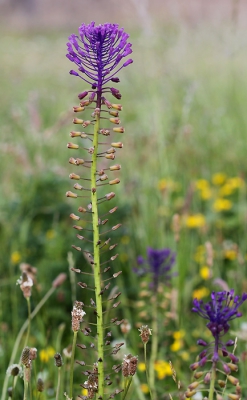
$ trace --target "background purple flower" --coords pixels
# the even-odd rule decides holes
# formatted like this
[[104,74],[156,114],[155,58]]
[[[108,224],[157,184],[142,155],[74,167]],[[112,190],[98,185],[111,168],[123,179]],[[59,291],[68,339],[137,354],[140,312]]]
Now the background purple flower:
[[162,282],[168,285],[171,278],[175,274],[171,274],[171,270],[175,262],[175,253],[171,249],[167,248],[157,250],[149,247],[147,249],[147,259],[145,260],[142,256],[138,256],[137,261],[140,267],[138,268],[134,268],[134,272],[139,275],[143,275],[150,274],[152,279],[151,286],[154,291],[156,291],[158,286],[158,282]]

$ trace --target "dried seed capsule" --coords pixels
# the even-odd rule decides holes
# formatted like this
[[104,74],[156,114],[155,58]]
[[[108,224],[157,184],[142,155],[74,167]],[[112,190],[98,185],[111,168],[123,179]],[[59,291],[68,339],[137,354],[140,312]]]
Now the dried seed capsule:
[[73,109],[74,112],[80,112],[85,110],[85,108],[84,107],[74,106]]
[[72,131],[71,130],[70,135],[72,138],[75,137],[80,137],[81,136],[81,132],[76,131]]
[[109,118],[109,120],[111,123],[119,125],[121,122],[119,118]]
[[122,111],[123,109],[122,105],[120,104],[112,104],[112,108],[118,110],[118,111]]
[[74,125],[75,124],[83,124],[84,120],[83,119],[75,118],[73,120]]
[[21,357],[21,364],[23,364],[26,368],[30,368],[31,363],[30,356],[30,349],[29,347],[25,347],[22,352]]
[[79,147],[79,145],[69,142],[67,145],[68,148],[71,149],[78,149]]
[[55,364],[56,367],[60,368],[63,364],[63,362],[62,357],[60,353],[56,353],[54,356]]
[[120,179],[119,178],[115,178],[114,180],[109,181],[110,186],[111,185],[118,184],[120,183]]
[[117,148],[123,148],[123,143],[121,142],[114,142],[110,144],[112,145],[110,146]]
[[70,191],[69,191],[65,193],[67,194],[66,195],[67,197],[76,198],[78,197],[77,194],[74,193]]
[[40,377],[37,382],[37,391],[39,392],[43,392],[44,390],[44,383],[42,379]]
[[117,164],[117,165],[110,166],[109,170],[110,168],[110,171],[119,170],[121,169],[121,165]]
[[113,131],[116,132],[120,133],[124,133],[125,131],[124,127],[113,127]]

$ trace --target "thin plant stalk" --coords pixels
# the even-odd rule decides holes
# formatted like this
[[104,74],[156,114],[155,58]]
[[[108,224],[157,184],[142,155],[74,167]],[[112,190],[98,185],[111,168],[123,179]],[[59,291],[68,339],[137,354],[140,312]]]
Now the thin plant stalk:
[[28,297],[26,298],[27,302],[28,312],[28,317],[27,322],[28,320],[27,332],[25,341],[24,346],[25,347],[26,347],[29,339],[31,324],[31,308],[30,297]]
[[[12,365],[16,356],[17,352],[19,348],[22,337],[27,328],[29,323],[29,319],[27,319],[22,326],[17,336],[13,349],[10,360],[9,365]],[[43,306],[56,289],[57,288],[53,285],[50,289],[41,300],[35,308],[30,315],[30,320],[32,320]],[[8,377],[6,373],[5,376],[2,393],[1,400],[4,400],[6,395],[8,382]]]
[[125,379],[124,386],[124,391],[122,399],[123,400],[126,398],[128,391],[132,382],[132,377],[127,377],[129,378]]
[[208,400],[213,400],[214,398],[215,383],[216,379],[216,367],[215,362],[212,368],[212,371],[210,379],[210,386]]
[[145,364],[146,376],[148,386],[150,394],[151,399],[153,400],[152,391],[150,385],[148,370],[147,359],[147,343],[144,343],[144,360]]
[[[56,396],[56,400],[59,400],[59,396],[61,383],[61,369],[59,366],[58,371],[58,376],[57,387]],[[72,394],[70,398],[71,400],[72,398]]]
[[[72,349],[70,365],[70,380],[69,378],[70,383],[69,396],[71,400],[73,396],[73,378],[74,366],[75,350],[77,338],[78,331],[74,331],[73,340]],[[60,376],[60,372],[59,373],[59,378]],[[59,370],[60,371],[60,367]]]
[[26,368],[25,366],[24,369],[24,395],[23,400],[27,400],[28,398],[28,382],[25,376]]
[[151,397],[155,400],[157,399],[157,395],[155,385],[155,376],[154,365],[157,358],[158,346],[158,315],[157,300],[157,296],[155,293],[154,300],[152,310],[153,314],[152,323],[152,334],[151,351],[150,358],[149,371],[149,375],[150,393],[152,393]]
[[[100,115],[96,115],[96,121],[94,127],[94,135],[93,142],[94,152],[92,156],[91,173],[91,191],[92,213],[93,235],[94,261],[94,274],[95,290],[96,304],[97,326],[98,357],[98,359],[102,361],[98,363],[98,396],[104,398],[104,366],[103,361],[104,357],[103,350],[103,338],[104,334],[103,319],[102,300],[102,296],[100,295],[101,289],[100,263],[99,244],[99,236],[98,217],[97,196],[96,185],[97,158],[98,140],[98,133],[100,125]],[[97,104],[100,108],[101,93],[98,93],[99,105]]]

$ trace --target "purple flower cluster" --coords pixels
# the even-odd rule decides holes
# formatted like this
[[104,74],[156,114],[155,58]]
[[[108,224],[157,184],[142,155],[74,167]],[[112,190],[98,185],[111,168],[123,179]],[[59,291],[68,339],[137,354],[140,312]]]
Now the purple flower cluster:
[[175,254],[168,248],[158,250],[148,247],[147,250],[147,257],[146,261],[142,256],[137,257],[137,262],[141,268],[135,268],[134,271],[139,275],[143,275],[150,274],[152,278],[151,286],[154,291],[157,291],[158,283],[161,282],[168,284],[171,278],[175,274],[171,274],[171,270],[175,262]]
[[[69,71],[73,75],[78,76],[88,83],[92,85],[92,88],[101,91],[103,86],[110,80],[117,83],[119,79],[115,77],[117,72],[128,65],[133,62],[132,59],[128,59],[123,63],[123,59],[132,53],[132,45],[127,42],[129,35],[124,32],[123,28],[119,29],[118,24],[111,24],[107,23],[102,25],[95,26],[95,22],[91,22],[89,25],[82,24],[79,29],[79,36],[73,34],[69,37],[69,41],[67,44],[68,51],[67,58],[71,61],[78,67],[79,73],[73,70]],[[117,93],[116,89],[112,88],[112,94]]]
[[[225,291],[221,292],[212,292],[211,299],[208,303],[204,303],[203,301],[196,298],[193,301],[193,306],[192,311],[198,313],[203,318],[209,321],[206,326],[211,332],[214,338],[214,348],[212,361],[216,362],[219,358],[219,349],[221,349],[223,356],[229,356],[233,361],[235,356],[230,353],[225,348],[234,344],[231,340],[224,344],[219,339],[228,332],[230,327],[229,321],[242,316],[242,313],[238,311],[239,308],[247,298],[247,293],[245,293],[241,296],[234,296],[234,290],[230,290],[229,292]],[[197,344],[205,347],[209,344],[200,339]],[[201,360],[205,358],[208,352],[205,349],[201,354]]]

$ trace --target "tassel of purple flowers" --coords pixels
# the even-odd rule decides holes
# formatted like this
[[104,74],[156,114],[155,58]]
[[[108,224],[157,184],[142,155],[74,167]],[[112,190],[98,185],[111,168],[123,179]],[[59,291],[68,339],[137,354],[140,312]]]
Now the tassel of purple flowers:
[[[208,343],[201,339],[198,341],[198,345],[202,346],[203,348],[196,362],[189,367],[194,371],[194,381],[188,387],[185,397],[190,398],[195,394],[197,390],[203,390],[202,387],[209,392],[208,399],[213,400],[216,393],[218,399],[222,399],[228,383],[235,386],[235,393],[229,393],[228,397],[235,400],[241,399],[241,388],[238,379],[231,374],[238,370],[238,360],[233,351],[228,350],[236,343],[232,340],[223,341],[222,339],[229,330],[230,326],[229,322],[236,318],[242,317],[242,313],[238,311],[239,308],[247,298],[246,292],[241,296],[234,296],[234,289],[228,292],[212,292],[211,299],[207,304],[202,301],[194,298],[192,311],[197,313],[203,318],[208,320],[207,327],[210,331],[214,339],[213,341]],[[221,379],[218,378],[221,373]]]
[[[113,251],[117,244],[110,244],[109,233],[119,228],[122,224],[116,224],[106,229],[105,225],[109,224],[109,217],[118,209],[114,205],[104,217],[99,215],[99,205],[103,202],[109,202],[116,196],[111,187],[121,182],[114,174],[122,167],[118,164],[107,164],[115,159],[117,151],[123,147],[123,143],[114,137],[125,132],[119,117],[123,105],[109,101],[109,95],[120,101],[122,93],[114,86],[121,81],[116,75],[120,70],[133,62],[128,56],[132,53],[131,45],[128,41],[129,35],[124,32],[123,28],[119,29],[118,25],[108,23],[97,26],[93,22],[88,25],[82,24],[79,29],[79,35],[72,34],[67,45],[68,51],[67,58],[74,63],[78,71],[71,70],[70,74],[78,77],[89,85],[89,88],[78,95],[81,104],[74,107],[74,112],[86,114],[88,110],[92,115],[82,118],[74,118],[73,122],[79,129],[73,130],[70,134],[71,138],[76,138],[77,143],[69,142],[67,147],[75,152],[83,151],[87,154],[84,159],[79,155],[70,158],[69,163],[79,168],[79,172],[70,173],[70,178],[75,182],[74,187],[75,191],[67,191],[66,196],[87,203],[78,205],[78,213],[69,215],[75,223],[74,228],[77,233],[76,237],[82,245],[77,244],[72,246],[76,250],[84,253],[93,270],[94,282],[92,289],[95,293],[95,302],[92,298],[89,307],[94,309],[97,321],[97,331],[94,335],[96,339],[97,358],[93,370],[89,371],[89,378],[82,386],[88,390],[88,398],[93,398],[97,392],[97,399],[103,399],[105,395],[105,386],[109,385],[104,375],[105,349],[105,340],[109,332],[105,333],[104,311],[102,297],[110,286],[110,279],[116,278],[122,271],[114,271],[110,278],[104,275],[110,270],[109,264],[117,258],[118,254],[113,254],[107,262],[101,263],[101,253],[106,250]],[[87,283],[81,281],[79,285],[84,289],[88,288]],[[91,273],[75,269],[77,273],[91,275]],[[121,293],[111,297],[108,301],[114,301]],[[117,301],[110,307],[114,309],[121,303]],[[84,334],[88,336],[91,331],[86,329]],[[92,243],[90,251],[84,248]],[[108,188],[107,192],[102,191],[104,187]],[[86,348],[83,343],[80,348]],[[83,171],[91,173],[86,175]],[[115,318],[113,323],[118,322]],[[109,140],[113,135],[114,139]]]

